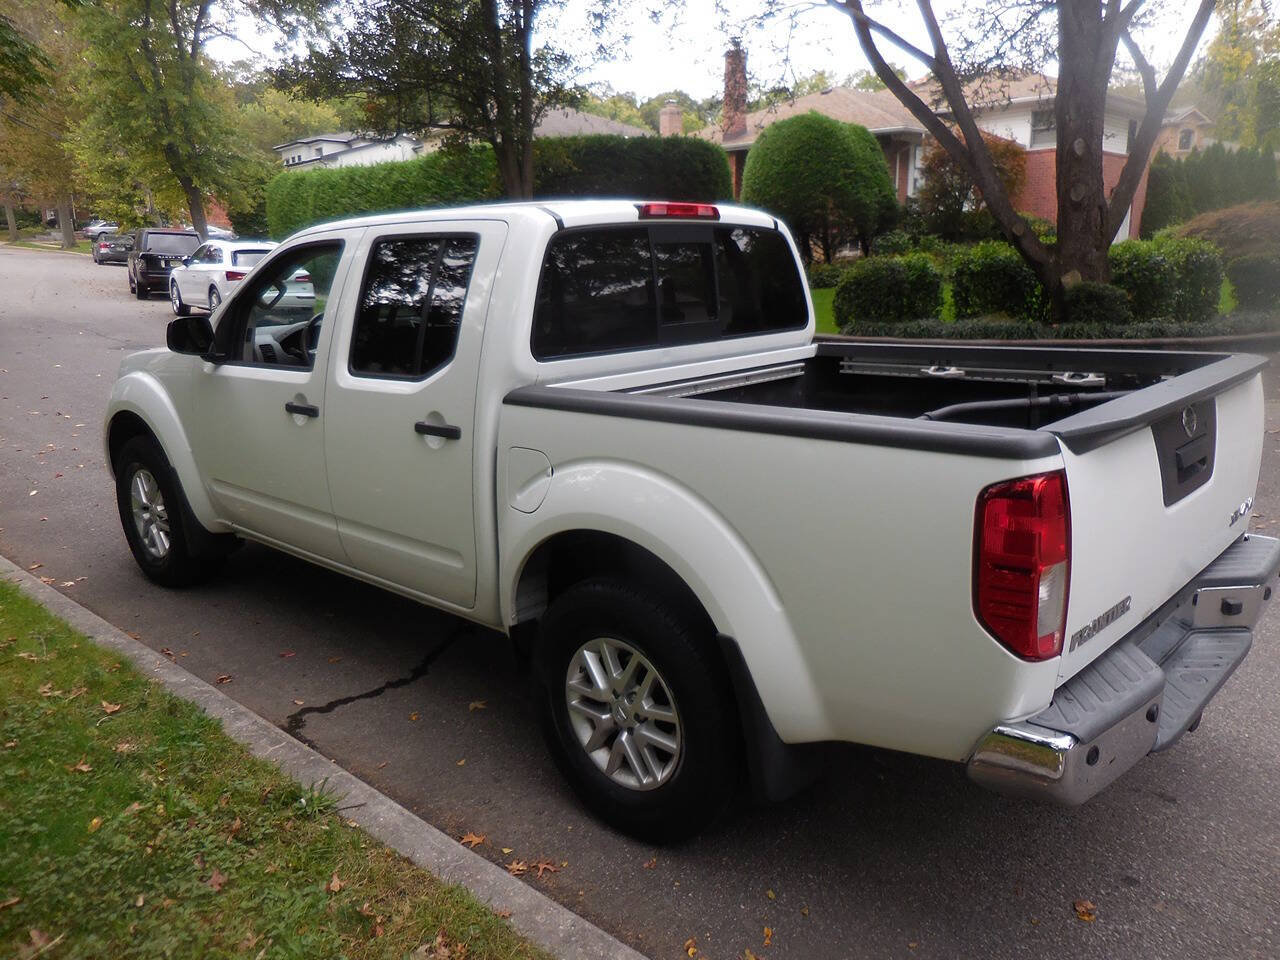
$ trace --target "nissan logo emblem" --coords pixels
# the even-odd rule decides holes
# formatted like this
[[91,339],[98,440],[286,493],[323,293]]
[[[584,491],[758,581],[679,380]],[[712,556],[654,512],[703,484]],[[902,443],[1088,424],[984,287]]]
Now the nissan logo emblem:
[[1181,422],[1184,432],[1189,438],[1194,436],[1198,428],[1198,417],[1194,408],[1189,406],[1182,411],[1181,418]]

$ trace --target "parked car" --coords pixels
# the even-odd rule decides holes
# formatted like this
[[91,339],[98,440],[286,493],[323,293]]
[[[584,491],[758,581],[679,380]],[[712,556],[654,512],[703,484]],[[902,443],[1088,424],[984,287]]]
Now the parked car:
[[[812,773],[826,743],[845,740],[959,762],[978,784],[1073,805],[1089,799],[1147,755],[1178,743],[1243,659],[1280,567],[1280,541],[1246,533],[1259,477],[1264,426],[1263,357],[1208,353],[819,341],[798,253],[788,231],[770,215],[732,205],[593,201],[485,206],[383,215],[311,227],[274,249],[216,313],[174,319],[167,346],[126,358],[108,404],[104,437],[125,536],[140,569],[156,583],[176,587],[207,575],[240,538],[256,540],[506,633],[532,666],[548,740],[575,789],[602,818],[637,835],[662,838],[694,831],[747,777],[763,797],[781,797]],[[315,315],[283,309],[283,294],[301,270],[314,283]],[[1233,730],[1223,738],[1266,765],[1272,757]],[[1165,766],[1164,776],[1210,776]]]
[[99,264],[114,263],[127,263],[129,250],[134,246],[135,237],[134,233],[117,234],[102,234],[93,244],[92,255],[95,263]]
[[137,231],[134,246],[128,253],[128,279],[130,292],[135,294],[138,299],[147,299],[153,290],[168,291],[169,272],[200,246],[200,239],[197,233],[163,228],[145,228]]
[[170,301],[175,315],[188,315],[192,306],[202,307],[212,312],[256,264],[264,258],[277,244],[270,241],[243,240],[239,241],[209,240],[171,270],[169,282]]
[[101,239],[104,234],[114,233],[119,230],[119,224],[114,221],[95,219],[84,226],[81,231],[82,235],[87,239],[95,242]]
[[[236,236],[233,230],[231,230],[207,223],[206,226],[206,235],[207,239],[235,239]],[[188,230],[195,230],[190,224],[185,224],[181,229]]]

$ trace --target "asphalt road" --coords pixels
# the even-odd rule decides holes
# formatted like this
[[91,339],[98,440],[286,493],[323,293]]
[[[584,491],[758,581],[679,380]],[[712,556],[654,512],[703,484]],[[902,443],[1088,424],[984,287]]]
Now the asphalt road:
[[[546,859],[560,868],[529,882],[654,958],[685,956],[684,942],[695,937],[700,957],[826,958],[869,957],[1276,958],[1280,949],[1280,616],[1273,610],[1258,631],[1253,653],[1206,714],[1202,728],[1169,753],[1150,758],[1083,809],[1064,810],[996,797],[971,786],[954,765],[853,747],[840,755],[819,783],[789,803],[762,808],[742,802],[700,838],[675,848],[654,848],[616,835],[583,812],[561,781],[540,742],[527,682],[517,674],[501,637],[253,544],[235,554],[220,579],[196,589],[172,593],[149,584],[136,569],[121,534],[100,441],[103,408],[119,361],[128,351],[162,343],[169,305],[131,299],[122,267],[93,265],[87,257],[0,248],[0,553],[52,579],[61,590],[208,681],[230,676],[222,689],[456,837],[469,829],[488,838],[476,851],[499,862]],[[1267,532],[1280,514],[1280,391],[1268,386],[1268,433],[1256,528]],[[1081,922],[1072,906],[1078,898],[1097,904],[1097,922]]]

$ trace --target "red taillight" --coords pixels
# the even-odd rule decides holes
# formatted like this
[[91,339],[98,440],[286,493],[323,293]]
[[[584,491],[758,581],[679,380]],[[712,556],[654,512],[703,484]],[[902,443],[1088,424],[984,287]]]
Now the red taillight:
[[664,218],[706,219],[719,220],[719,212],[716,206],[708,204],[681,202],[658,202],[639,205],[639,213],[641,218]]
[[225,277],[228,282],[232,282],[241,280],[246,276],[246,272],[241,271],[226,270],[225,273]]
[[100,251],[109,250],[111,246],[110,242],[99,242],[98,247]]
[[1065,473],[1058,471],[996,484],[985,489],[978,498],[976,525],[974,606],[979,622],[996,638],[1021,658],[1039,661],[1059,656],[1063,648],[1070,567],[1070,518]]

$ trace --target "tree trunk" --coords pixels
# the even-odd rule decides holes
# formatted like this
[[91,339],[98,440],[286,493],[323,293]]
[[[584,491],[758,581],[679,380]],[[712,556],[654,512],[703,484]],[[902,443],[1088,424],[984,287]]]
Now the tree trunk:
[[58,199],[56,208],[58,221],[62,238],[62,248],[67,249],[75,249],[76,240],[73,217],[69,198],[63,197]]
[[4,198],[4,208],[9,240],[11,242],[17,242],[19,238],[18,229],[15,212],[13,204],[13,199],[10,195],[6,194]]
[[183,177],[179,179],[179,184],[188,202],[193,228],[203,242],[207,238],[207,220],[204,208],[204,198],[199,188],[195,186],[189,178]]
[[1091,7],[1088,15],[1078,12],[1074,4],[1062,3],[1059,8],[1060,66],[1055,107],[1057,184],[1057,246],[1055,251],[1052,282],[1046,286],[1057,304],[1065,289],[1081,281],[1109,282],[1108,250],[1113,237],[1107,236],[1109,209],[1103,173],[1104,118],[1108,81],[1115,56],[1115,42],[1109,44],[1099,11]]

